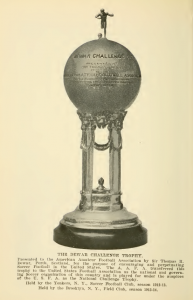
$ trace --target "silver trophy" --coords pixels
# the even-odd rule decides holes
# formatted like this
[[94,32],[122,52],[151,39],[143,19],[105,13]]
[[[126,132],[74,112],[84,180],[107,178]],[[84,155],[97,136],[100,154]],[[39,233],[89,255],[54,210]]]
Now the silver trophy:
[[[106,39],[107,17],[114,15],[108,13],[101,9],[100,13],[95,16],[101,20],[101,27],[104,28],[104,38],[100,32],[97,39],[92,41],[87,42],[76,49],[70,56],[66,64],[64,72],[64,85],[69,98],[78,109],[77,113],[81,121],[82,136],[81,140],[82,158],[82,183],[81,198],[77,208],[72,212],[65,214],[58,227],[54,229],[54,241],[59,244],[70,247],[89,249],[119,249],[135,247],[143,245],[147,243],[147,230],[142,226],[141,222],[136,215],[128,211],[123,205],[121,198],[121,158],[122,140],[121,131],[123,127],[123,122],[127,113],[126,110],[133,103],[139,91],[141,82],[141,73],[137,61],[131,52],[124,46],[114,41]],[[108,149],[109,153],[109,188],[105,188],[103,178],[98,179],[98,186],[93,189],[93,176],[94,150],[99,151],[104,151]],[[104,144],[98,144],[95,140],[95,130],[98,126],[101,130],[107,126],[109,132],[108,141]]]

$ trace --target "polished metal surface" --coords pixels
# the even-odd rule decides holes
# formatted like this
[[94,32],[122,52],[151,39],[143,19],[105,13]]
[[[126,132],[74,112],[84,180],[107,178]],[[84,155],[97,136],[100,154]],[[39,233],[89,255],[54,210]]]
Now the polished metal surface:
[[68,95],[70,99],[81,112],[89,112],[91,113],[105,111],[113,111],[124,110],[130,106],[135,99],[139,91],[141,80],[141,74],[139,66],[136,59],[129,50],[120,44],[104,38],[91,41],[82,45],[73,52],[67,61],[64,72],[64,84]]

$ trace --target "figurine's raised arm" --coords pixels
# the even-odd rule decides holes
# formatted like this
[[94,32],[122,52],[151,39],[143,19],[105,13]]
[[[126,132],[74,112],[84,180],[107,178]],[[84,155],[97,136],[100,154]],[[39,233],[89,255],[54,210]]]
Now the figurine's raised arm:
[[95,18],[101,19],[101,14],[100,13],[96,15]]

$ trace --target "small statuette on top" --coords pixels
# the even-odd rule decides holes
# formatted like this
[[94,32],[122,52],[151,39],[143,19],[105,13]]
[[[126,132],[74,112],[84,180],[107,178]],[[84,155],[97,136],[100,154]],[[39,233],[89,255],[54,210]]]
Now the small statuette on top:
[[113,14],[109,14],[109,13],[104,11],[104,9],[101,9],[99,15],[98,13],[95,17],[98,19],[101,19],[101,28],[104,29],[104,38],[106,38],[106,34],[107,22],[107,16],[113,17],[115,15]]

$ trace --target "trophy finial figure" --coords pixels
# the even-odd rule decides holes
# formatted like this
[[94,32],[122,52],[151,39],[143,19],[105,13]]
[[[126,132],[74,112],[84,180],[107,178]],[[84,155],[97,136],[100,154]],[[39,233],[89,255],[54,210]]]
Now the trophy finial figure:
[[114,15],[115,14],[110,14],[103,9],[102,10],[101,8],[100,13],[95,16],[97,19],[101,19],[101,28],[104,29],[104,38],[106,38],[106,34],[107,22],[107,16],[113,17]]

